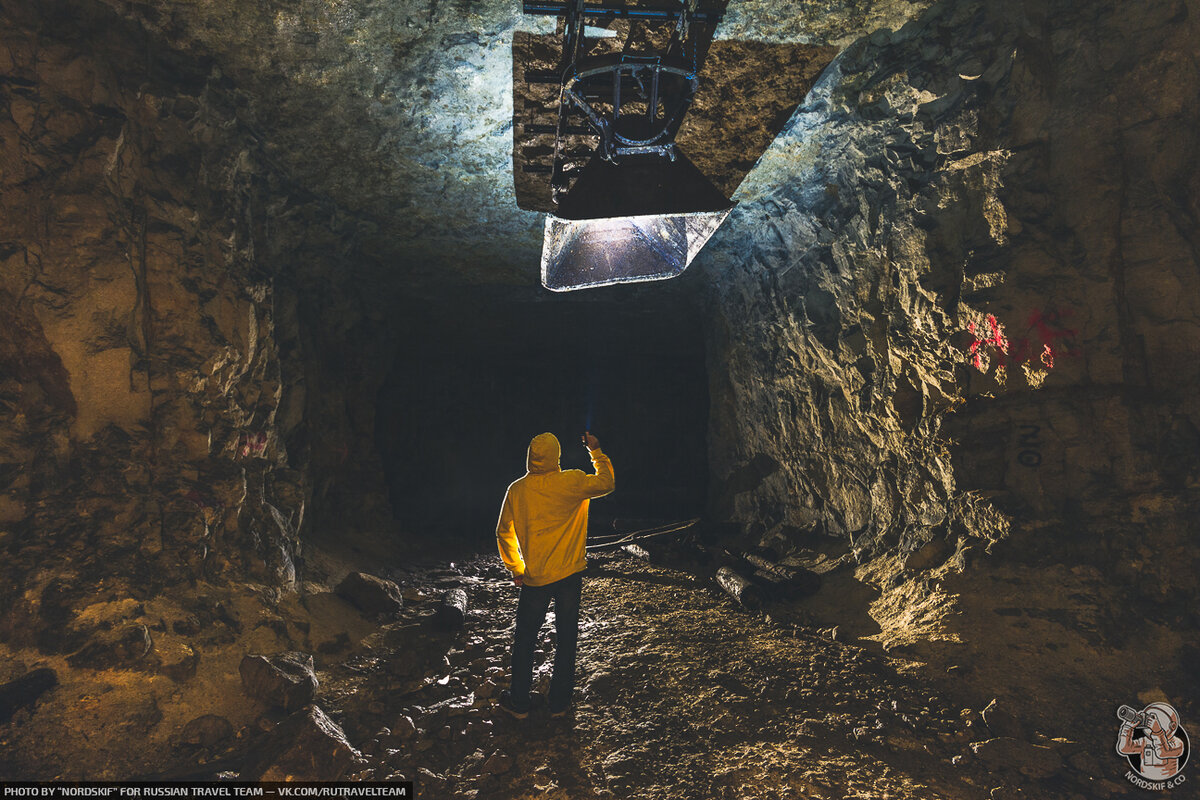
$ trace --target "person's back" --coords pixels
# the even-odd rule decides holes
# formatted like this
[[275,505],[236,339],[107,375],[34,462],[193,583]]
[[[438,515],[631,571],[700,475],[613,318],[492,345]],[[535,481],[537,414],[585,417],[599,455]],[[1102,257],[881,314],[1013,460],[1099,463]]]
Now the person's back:
[[600,451],[597,439],[589,433],[584,436],[596,473],[591,475],[579,470],[560,470],[561,447],[556,437],[545,432],[533,438],[527,452],[527,474],[511,484],[507,490],[497,528],[497,538],[501,558],[512,573],[514,582],[522,586],[518,607],[512,659],[512,691],[502,693],[501,707],[521,719],[528,714],[534,645],[552,598],[555,605],[557,640],[553,678],[549,695],[552,714],[563,714],[569,706],[574,683],[574,669],[582,575],[586,562],[586,541],[589,500],[613,492],[615,481],[611,460]]
[[533,438],[527,453],[527,474],[508,487],[497,531],[501,556],[508,568],[524,585],[543,586],[569,576],[585,568],[585,543],[590,499],[612,493],[615,483],[611,460],[601,452],[594,437],[595,446],[588,448],[597,474],[588,474],[580,470],[562,471],[560,467],[561,448],[554,434],[544,433]]

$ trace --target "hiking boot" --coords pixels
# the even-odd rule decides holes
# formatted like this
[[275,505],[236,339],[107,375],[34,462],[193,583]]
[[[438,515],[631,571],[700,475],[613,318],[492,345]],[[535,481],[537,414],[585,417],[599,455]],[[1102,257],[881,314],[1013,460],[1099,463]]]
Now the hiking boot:
[[589,694],[585,689],[578,688],[573,691],[573,696],[569,698],[565,706],[559,707],[553,703],[549,704],[550,717],[557,719],[573,715],[576,701],[587,701]]
[[513,704],[510,690],[502,690],[497,706],[508,714],[517,719],[524,719],[528,717],[529,713],[528,709],[524,710],[520,710]]

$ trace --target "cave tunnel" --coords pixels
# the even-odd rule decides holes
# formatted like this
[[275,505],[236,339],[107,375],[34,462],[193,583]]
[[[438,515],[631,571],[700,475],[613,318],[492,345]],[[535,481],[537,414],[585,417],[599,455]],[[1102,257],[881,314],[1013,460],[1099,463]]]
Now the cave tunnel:
[[[547,220],[578,187],[595,129],[556,126],[561,4],[474,0],[0,0],[0,782],[91,783],[353,782],[429,800],[477,798],[1113,798],[1148,789],[1183,798],[1195,780],[1189,744],[1198,724],[1200,451],[1199,4],[993,0],[738,0],[704,3],[696,88],[674,144],[732,208],[677,278],[552,293],[539,275]],[[505,563],[502,507],[569,484],[570,503],[554,523],[555,557]],[[604,3],[584,31],[597,58],[666,44],[611,8],[684,8],[673,0]],[[533,652],[527,708],[512,666],[518,604],[535,607],[551,591],[553,620],[522,641]],[[562,469],[526,473],[526,450],[541,431],[559,437]],[[560,622],[579,635],[573,688],[556,678]]]
[[420,348],[400,348],[380,389],[375,434],[394,518],[404,529],[424,535],[464,539],[492,549],[501,499],[508,484],[524,473],[526,450],[532,436],[545,430],[556,434],[563,446],[562,469],[592,469],[581,434],[592,430],[621,469],[622,491],[591,510],[592,529],[628,528],[629,523],[697,518],[706,510],[708,476],[706,450],[708,396],[703,333],[696,299],[664,285],[621,298],[602,295],[585,301],[480,302],[462,298],[442,317],[405,309],[403,340],[424,342]]

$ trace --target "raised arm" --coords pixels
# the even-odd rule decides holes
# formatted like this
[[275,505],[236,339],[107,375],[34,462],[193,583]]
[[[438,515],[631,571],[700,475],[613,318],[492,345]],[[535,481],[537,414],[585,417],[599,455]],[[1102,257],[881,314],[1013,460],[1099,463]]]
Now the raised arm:
[[585,498],[593,498],[603,496],[612,492],[615,487],[615,477],[611,460],[600,449],[598,439],[589,432],[583,436],[583,441],[588,448],[595,473],[590,475],[585,473],[581,475],[578,491]]

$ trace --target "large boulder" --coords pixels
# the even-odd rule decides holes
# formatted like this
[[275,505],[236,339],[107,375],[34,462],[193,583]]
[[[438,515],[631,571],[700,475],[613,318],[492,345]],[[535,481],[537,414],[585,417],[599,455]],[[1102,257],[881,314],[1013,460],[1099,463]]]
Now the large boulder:
[[311,705],[288,717],[273,729],[252,756],[240,776],[242,780],[259,781],[329,781],[341,779],[361,755],[349,743],[343,731],[317,706]]
[[403,605],[402,589],[394,582],[361,572],[350,572],[337,586],[336,593],[366,614],[392,614],[400,611]]
[[312,702],[319,684],[314,671],[312,655],[298,652],[287,652],[269,656],[249,654],[243,658],[239,669],[244,689],[247,695],[269,706],[291,711],[302,708]]

